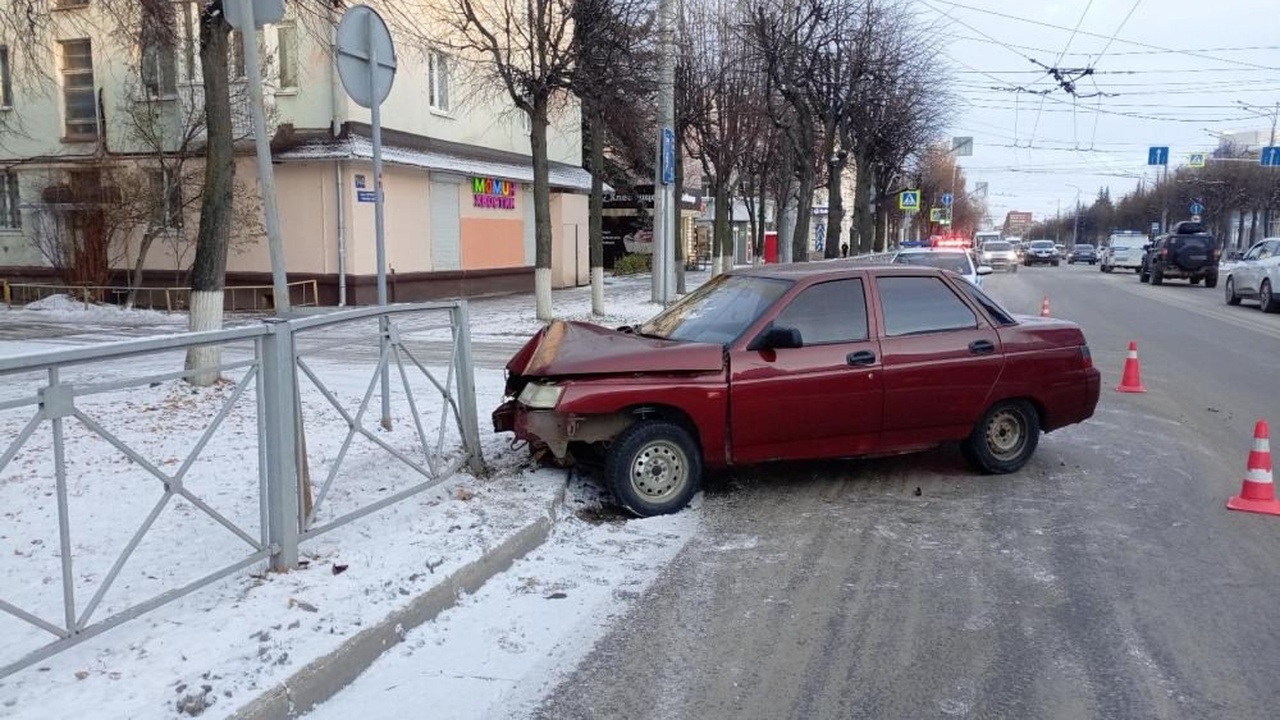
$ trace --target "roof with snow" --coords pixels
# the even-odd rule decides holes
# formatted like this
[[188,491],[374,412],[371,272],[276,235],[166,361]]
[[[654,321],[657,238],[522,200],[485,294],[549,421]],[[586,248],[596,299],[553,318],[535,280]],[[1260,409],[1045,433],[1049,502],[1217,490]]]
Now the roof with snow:
[[[533,183],[533,170],[531,158],[513,153],[384,130],[382,152],[383,163],[475,176],[489,176],[527,183]],[[369,126],[359,123],[346,123],[340,136],[287,130],[278,145],[288,146],[274,153],[275,160],[288,162],[340,159],[371,160],[373,156],[372,140],[365,134]],[[585,169],[564,163],[549,162],[550,186],[555,189],[588,192],[591,185],[591,176]]]

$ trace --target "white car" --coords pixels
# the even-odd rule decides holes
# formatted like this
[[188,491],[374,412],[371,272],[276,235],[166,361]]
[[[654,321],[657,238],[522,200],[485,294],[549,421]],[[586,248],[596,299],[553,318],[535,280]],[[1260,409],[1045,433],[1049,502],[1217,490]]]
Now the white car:
[[951,271],[961,275],[977,286],[982,286],[982,277],[993,272],[993,268],[987,265],[975,266],[969,251],[957,248],[909,248],[898,251],[891,260],[891,264],[900,264],[933,267]]
[[1138,233],[1115,233],[1110,236],[1108,246],[1102,250],[1099,264],[1102,272],[1109,273],[1116,269],[1129,269],[1137,272],[1141,270],[1144,253],[1144,247],[1152,241],[1144,234]]
[[1280,238],[1266,238],[1254,244],[1236,264],[1232,265],[1226,276],[1225,293],[1227,305],[1239,305],[1242,299],[1256,299],[1260,304],[1261,311],[1271,313],[1280,312],[1280,260]]
[[983,265],[990,266],[993,270],[1002,269],[1007,272],[1017,272],[1020,260],[1014,247],[1011,243],[1001,240],[989,240],[981,246],[980,261]]

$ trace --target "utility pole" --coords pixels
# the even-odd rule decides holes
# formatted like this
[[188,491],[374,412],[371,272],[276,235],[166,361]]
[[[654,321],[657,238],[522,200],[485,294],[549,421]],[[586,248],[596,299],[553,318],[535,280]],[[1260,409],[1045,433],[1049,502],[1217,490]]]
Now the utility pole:
[[652,276],[652,301],[664,305],[671,303],[675,283],[673,258],[674,254],[673,199],[675,138],[674,133],[675,118],[674,97],[675,73],[675,0],[660,0],[658,9],[660,26],[661,42],[658,84],[658,137],[654,189],[654,228]]

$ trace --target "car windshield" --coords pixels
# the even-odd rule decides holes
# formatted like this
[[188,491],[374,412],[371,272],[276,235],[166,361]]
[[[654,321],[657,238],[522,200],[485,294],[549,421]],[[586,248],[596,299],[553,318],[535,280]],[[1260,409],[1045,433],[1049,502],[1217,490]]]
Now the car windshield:
[[758,317],[784,294],[793,283],[789,280],[738,275],[721,275],[709,281],[639,327],[637,331],[640,335],[686,341],[725,344],[739,337]]
[[1029,247],[1039,249],[1053,249],[1056,245],[1051,241],[1033,241]]
[[913,253],[900,253],[894,257],[894,264],[901,264],[932,267],[952,271],[964,275],[972,274],[971,268],[967,254],[962,252],[917,252]]
[[1004,242],[989,241],[983,245],[983,250],[992,252],[1001,251],[1009,251],[1012,247],[1010,243]]
[[1094,250],[1093,246],[1089,244],[1079,244],[1073,247],[1077,251],[1089,252]]

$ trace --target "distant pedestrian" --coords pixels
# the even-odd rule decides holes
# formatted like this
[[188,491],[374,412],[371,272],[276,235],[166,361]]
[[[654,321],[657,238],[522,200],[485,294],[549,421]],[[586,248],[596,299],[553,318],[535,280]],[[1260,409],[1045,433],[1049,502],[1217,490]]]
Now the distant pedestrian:
[[849,245],[846,243],[842,243],[840,247],[841,251],[841,258],[847,258],[849,249]]

